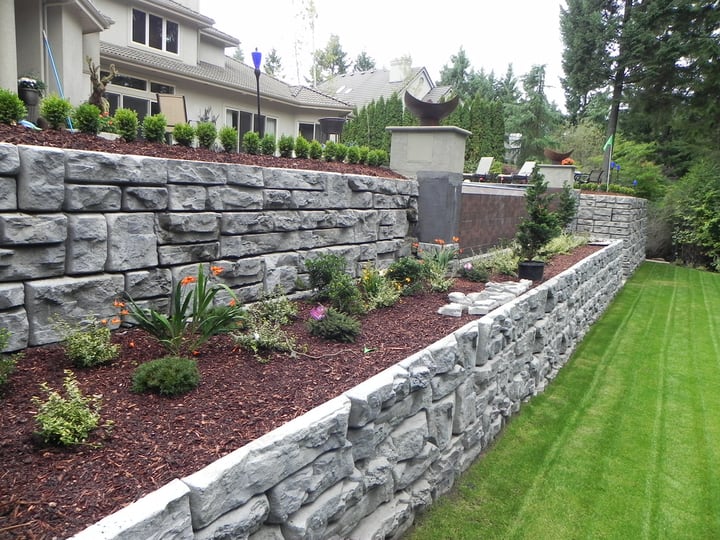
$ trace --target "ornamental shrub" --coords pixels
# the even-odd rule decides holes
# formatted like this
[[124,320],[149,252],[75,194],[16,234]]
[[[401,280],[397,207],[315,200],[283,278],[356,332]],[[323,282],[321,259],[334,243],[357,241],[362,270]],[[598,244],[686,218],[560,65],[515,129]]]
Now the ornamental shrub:
[[64,350],[67,357],[76,367],[85,368],[105,364],[118,357],[120,346],[111,342],[111,333],[109,327],[92,324],[87,326],[72,329],[64,339]]
[[244,134],[243,139],[243,148],[245,152],[252,155],[258,155],[260,152],[260,138],[258,132],[249,131]]
[[280,157],[288,158],[292,158],[295,145],[295,140],[292,136],[286,135],[282,135],[278,141],[278,149]]
[[65,396],[56,391],[50,389],[46,382],[41,383],[40,388],[47,395],[44,401],[35,395],[30,400],[38,409],[35,419],[40,429],[38,433],[44,442],[67,446],[82,444],[87,440],[91,432],[99,426],[101,403],[101,395],[86,396],[81,392],[74,374],[69,370],[65,370],[64,384]]
[[167,128],[167,118],[161,113],[149,116],[146,116],[143,121],[142,128],[143,135],[146,140],[152,142],[161,143],[165,143],[165,136]]
[[344,313],[356,315],[364,313],[365,311],[361,292],[355,280],[348,274],[343,272],[334,275],[330,282],[325,289],[325,294],[334,308]]
[[237,129],[231,126],[226,126],[221,128],[218,134],[219,139],[224,151],[227,152],[236,152],[238,144],[238,133]]
[[367,164],[371,166],[381,166],[387,163],[387,152],[383,150],[370,150],[367,155]]
[[310,159],[319,160],[323,155],[323,150],[322,146],[319,141],[313,140],[310,144],[309,151],[309,155]]
[[198,143],[201,148],[211,149],[215,143],[217,136],[217,130],[215,124],[212,122],[204,122],[202,121],[197,124],[196,131],[196,135],[198,139]]
[[301,134],[295,139],[294,149],[296,158],[306,159],[309,157],[310,143]]
[[7,124],[13,124],[18,122],[26,116],[27,112],[27,108],[21,99],[14,93],[8,90],[0,88],[0,123]]
[[338,143],[335,147],[335,160],[338,162],[344,162],[347,156],[348,152],[348,147],[342,143]]
[[360,151],[359,147],[355,146],[350,146],[347,150],[347,159],[348,163],[353,164],[358,164],[360,161]]
[[368,155],[370,150],[369,147],[365,146],[360,146],[359,149],[360,157],[360,161],[358,161],[362,164],[367,164],[368,162]]
[[317,290],[320,297],[324,297],[326,288],[335,277],[345,273],[346,266],[346,262],[345,258],[337,254],[325,253],[305,262],[305,266],[308,272],[311,287]]
[[132,391],[138,393],[149,392],[167,396],[175,396],[187,393],[196,388],[201,380],[197,364],[194,360],[183,357],[168,356],[143,363],[134,370],[132,378]]
[[51,95],[42,99],[40,106],[40,114],[49,124],[51,128],[57,130],[65,125],[73,110],[73,107],[69,100],[56,95]]
[[328,162],[334,161],[336,159],[337,145],[334,141],[327,141],[324,146],[323,155],[324,160]]
[[274,155],[276,148],[276,142],[274,136],[267,133],[260,141],[260,153],[263,155]]
[[351,316],[341,312],[332,308],[328,308],[324,313],[322,317],[318,319],[314,318],[309,319],[307,323],[309,331],[312,335],[335,341],[353,343],[361,331],[361,326],[359,321]]
[[400,288],[402,296],[408,296],[422,291],[425,272],[424,264],[419,260],[412,257],[402,257],[391,264],[387,270],[386,277],[394,282]]
[[126,142],[131,142],[136,140],[138,131],[138,118],[137,114],[134,110],[123,108],[121,108],[116,110],[114,117],[114,123],[116,131]]
[[100,110],[97,106],[87,103],[83,103],[76,108],[73,113],[73,127],[84,133],[88,133],[94,135],[98,133],[100,129]]
[[173,137],[176,142],[181,145],[186,147],[190,147],[194,141],[195,135],[195,128],[187,123],[180,123],[175,125],[173,129]]

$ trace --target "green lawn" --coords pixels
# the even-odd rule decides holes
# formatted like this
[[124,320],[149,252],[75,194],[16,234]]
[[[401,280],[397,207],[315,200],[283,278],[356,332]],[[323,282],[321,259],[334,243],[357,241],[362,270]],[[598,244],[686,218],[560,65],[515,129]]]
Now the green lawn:
[[553,539],[701,539],[720,538],[720,275],[658,263],[644,263],[631,278],[601,320],[596,323],[570,361],[546,392],[524,406],[496,443],[460,480],[455,489],[423,515],[407,538],[414,540],[510,538]]

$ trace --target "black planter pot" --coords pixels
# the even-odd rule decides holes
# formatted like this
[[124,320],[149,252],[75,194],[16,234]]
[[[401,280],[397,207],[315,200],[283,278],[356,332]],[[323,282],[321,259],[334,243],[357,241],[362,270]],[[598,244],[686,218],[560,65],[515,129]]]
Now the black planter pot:
[[28,106],[35,106],[39,104],[40,98],[40,93],[37,89],[27,88],[22,87],[18,89],[18,97]]
[[543,277],[545,263],[542,261],[522,261],[518,263],[518,275],[519,279],[528,279],[534,281],[541,281]]

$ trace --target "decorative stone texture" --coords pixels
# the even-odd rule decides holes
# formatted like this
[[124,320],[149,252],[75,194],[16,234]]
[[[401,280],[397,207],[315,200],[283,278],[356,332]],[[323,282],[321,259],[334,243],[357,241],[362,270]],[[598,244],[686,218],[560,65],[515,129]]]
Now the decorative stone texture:
[[154,216],[150,213],[107,214],[108,232],[108,257],[106,270],[110,272],[132,270],[157,266],[158,262],[157,243],[154,226]]
[[259,167],[245,165],[227,164],[227,183],[231,185],[260,188],[264,187],[264,174],[267,169]]
[[148,157],[73,150],[65,150],[65,179],[71,181],[109,184],[154,184],[163,185],[167,183],[168,175],[167,161],[163,159]]
[[68,234],[66,256],[66,273],[72,275],[103,272],[107,257],[107,225],[105,219],[102,215],[90,214],[70,215],[68,219]]
[[17,207],[17,187],[15,178],[0,176],[0,211],[14,211]]
[[179,213],[173,212],[156,215],[156,219],[158,242],[162,244],[179,244],[204,242],[217,239],[219,235],[220,225],[220,214],[207,212],[197,213]]
[[13,176],[17,174],[20,168],[19,147],[8,143],[0,143],[0,176]]
[[176,479],[155,491],[138,500],[135,504],[128,506],[109,516],[73,536],[69,540],[82,540],[119,539],[127,540],[143,538],[170,538],[181,540],[195,538],[190,519],[189,496],[189,489],[181,481]]
[[[29,324],[26,311],[22,308],[17,308],[4,311],[0,311],[0,328],[7,328],[10,332],[7,347],[0,352],[10,352],[24,349],[28,346],[29,332]],[[0,295],[0,300],[3,298]]]
[[106,318],[113,310],[111,298],[121,296],[125,279],[120,275],[101,275],[78,278],[62,278],[32,281],[26,283],[26,303],[30,326],[29,343],[33,346],[56,342],[62,339],[52,323],[52,316],[58,316],[70,323],[82,321],[94,316],[98,319]]
[[227,183],[227,165],[218,163],[204,162],[197,162],[182,160],[167,160],[167,166],[168,182],[173,183],[200,185],[221,185]]
[[24,306],[24,286],[20,283],[5,283],[0,285],[0,310],[4,310],[16,307]]
[[237,186],[213,186],[208,191],[208,201],[209,209],[217,211],[235,211],[258,210],[263,208],[263,198],[262,191],[257,189],[249,189],[245,187]]
[[208,192],[207,188],[203,186],[187,185],[170,185],[168,188],[168,209],[172,211],[203,211],[207,209],[208,205]]
[[59,149],[27,146],[19,146],[20,167],[17,177],[18,181],[17,190],[18,207],[19,211],[38,212],[49,212],[58,211],[63,207],[64,194],[64,151]]
[[125,291],[134,299],[142,299],[169,295],[172,291],[172,275],[169,269],[151,269],[125,273]]
[[120,210],[122,206],[121,203],[122,194],[121,189],[117,186],[79,185],[67,184],[65,187],[65,201],[62,209],[68,212],[112,212]]
[[121,206],[123,211],[129,212],[132,211],[162,211],[168,208],[169,195],[166,187],[148,187],[140,186],[138,187],[126,187],[123,191],[123,196]]
[[10,249],[0,247],[0,281],[4,282],[36,279],[63,275],[65,268],[65,243],[49,245],[42,245],[30,247],[14,247]]
[[253,498],[241,507],[231,511],[224,515],[207,527],[195,532],[194,540],[248,538],[249,535],[259,529],[268,517],[269,511],[269,504],[266,496],[262,495]]
[[18,213],[14,214],[0,214],[0,244],[7,246],[25,246],[29,244],[50,244],[64,242],[67,234],[67,217],[62,214],[34,215]]

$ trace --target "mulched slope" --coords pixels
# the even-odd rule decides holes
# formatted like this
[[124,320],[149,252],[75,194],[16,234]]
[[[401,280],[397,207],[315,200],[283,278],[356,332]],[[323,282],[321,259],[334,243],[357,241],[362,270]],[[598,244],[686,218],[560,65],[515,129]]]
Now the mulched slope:
[[[107,366],[88,370],[73,369],[85,394],[103,394],[103,419],[116,423],[110,435],[97,431],[90,442],[102,444],[97,448],[61,449],[44,447],[32,436],[35,428],[31,396],[40,395],[39,384],[45,380],[54,388],[61,388],[63,370],[72,368],[59,345],[27,348],[2,402],[0,453],[3,469],[0,475],[0,538],[66,538],[172,480],[193,473],[209,463],[328,400],[475,319],[467,315],[459,319],[437,315],[436,310],[448,300],[443,292],[404,298],[395,306],[371,312],[362,322],[364,331],[355,344],[339,344],[309,336],[305,324],[311,305],[301,305],[301,313],[290,329],[298,344],[307,346],[305,355],[273,355],[268,363],[261,363],[249,353],[236,347],[228,336],[218,336],[201,349],[198,358],[202,381],[197,391],[172,399],[129,392],[131,373],[141,362],[164,355],[163,350],[147,335],[136,329],[115,331],[112,339],[122,346],[121,358]],[[558,257],[546,267],[545,280],[599,249],[588,245],[568,255]],[[482,290],[483,285],[458,279],[453,290],[468,292]]]

